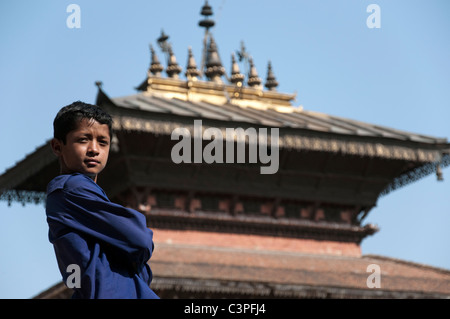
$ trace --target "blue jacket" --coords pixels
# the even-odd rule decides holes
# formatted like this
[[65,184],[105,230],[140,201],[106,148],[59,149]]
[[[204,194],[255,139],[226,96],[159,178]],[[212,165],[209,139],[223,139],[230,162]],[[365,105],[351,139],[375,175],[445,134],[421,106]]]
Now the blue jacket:
[[159,297],[149,288],[152,278],[152,273],[147,262],[150,258],[153,250],[153,233],[146,225],[145,216],[136,211],[111,202],[101,188],[91,178],[79,173],[68,175],[61,175],[53,179],[47,186],[47,194],[46,211],[49,228],[49,240],[53,244],[59,269],[66,284],[69,276],[75,275],[73,266],[68,268],[69,265],[77,265],[80,270],[79,288],[75,287],[72,298],[143,299]]

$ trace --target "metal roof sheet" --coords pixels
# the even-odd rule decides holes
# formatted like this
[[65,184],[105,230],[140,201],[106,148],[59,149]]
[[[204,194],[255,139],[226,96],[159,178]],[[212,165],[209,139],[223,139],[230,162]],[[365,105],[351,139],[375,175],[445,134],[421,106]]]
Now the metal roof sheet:
[[404,141],[408,141],[432,144],[447,143],[447,139],[412,133],[382,126],[312,111],[300,110],[292,106],[292,112],[280,112],[276,110],[276,106],[269,105],[265,108],[245,107],[233,104],[229,102],[222,104],[214,104],[209,101],[187,101],[177,98],[169,98],[158,96],[154,96],[138,93],[138,94],[110,99],[120,107],[160,113],[167,113],[181,116],[185,116],[226,121],[244,122],[272,127],[280,127],[301,128],[309,130],[339,134],[373,137],[389,138]]

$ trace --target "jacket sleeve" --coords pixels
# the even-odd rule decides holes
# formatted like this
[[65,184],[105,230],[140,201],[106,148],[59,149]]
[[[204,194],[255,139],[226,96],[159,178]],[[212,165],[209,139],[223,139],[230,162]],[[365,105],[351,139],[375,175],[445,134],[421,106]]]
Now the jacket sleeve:
[[85,183],[77,183],[75,187],[67,187],[55,190],[47,196],[47,220],[50,226],[49,237],[51,242],[69,232],[75,232],[83,236],[89,236],[102,244],[106,250],[116,255],[122,259],[124,258],[136,269],[150,258],[153,249],[152,232],[146,225],[145,216],[136,211],[111,202],[102,194],[99,187]]

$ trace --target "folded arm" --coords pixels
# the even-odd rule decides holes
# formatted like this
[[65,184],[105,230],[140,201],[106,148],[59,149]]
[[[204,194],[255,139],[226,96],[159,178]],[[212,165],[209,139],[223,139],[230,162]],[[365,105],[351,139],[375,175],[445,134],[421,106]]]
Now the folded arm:
[[75,232],[83,236],[88,236],[97,240],[111,251],[116,251],[121,258],[125,258],[132,264],[139,265],[146,262],[150,257],[153,249],[152,232],[146,225],[145,216],[136,211],[111,202],[95,187],[85,182],[75,188],[57,189],[49,194],[47,198],[47,218],[50,228],[49,238],[51,242],[69,232]]

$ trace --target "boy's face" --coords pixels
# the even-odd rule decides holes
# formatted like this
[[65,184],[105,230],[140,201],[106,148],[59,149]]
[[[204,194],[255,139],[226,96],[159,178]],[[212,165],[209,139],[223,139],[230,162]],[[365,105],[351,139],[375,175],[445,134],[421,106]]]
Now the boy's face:
[[65,144],[61,141],[57,139],[52,139],[52,148],[55,154],[60,158],[61,174],[81,173],[90,176],[96,183],[98,174],[103,170],[106,165],[108,158],[111,140],[108,125],[100,123],[92,119],[82,119],[75,130],[70,131],[67,135]]

